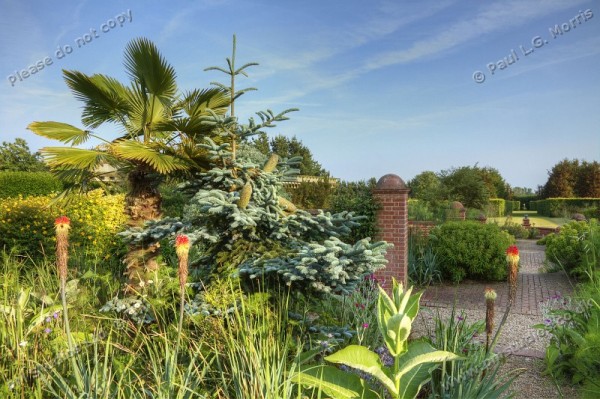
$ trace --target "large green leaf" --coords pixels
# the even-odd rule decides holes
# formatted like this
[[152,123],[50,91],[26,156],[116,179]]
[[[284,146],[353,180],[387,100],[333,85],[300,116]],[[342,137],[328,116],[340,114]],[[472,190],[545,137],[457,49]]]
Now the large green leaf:
[[61,169],[94,170],[103,163],[106,156],[105,152],[94,150],[90,150],[71,147],[43,147],[40,151],[51,168],[56,169]]
[[27,128],[36,134],[44,137],[60,141],[67,144],[79,145],[88,140],[91,132],[80,129],[69,124],[58,122],[46,121],[44,122],[33,122],[29,124]]
[[427,363],[435,363],[460,359],[461,357],[453,353],[445,351],[437,350],[429,344],[425,342],[416,342],[409,345],[408,350],[399,358],[400,367],[394,378],[397,381],[414,368]]
[[173,68],[160,53],[157,47],[149,40],[145,38],[139,38],[131,41],[126,48],[124,65],[131,79],[141,85],[145,91],[156,96],[164,103],[171,101],[176,94],[177,89],[176,80],[176,74]]
[[192,118],[203,116],[208,116],[211,114],[206,110],[211,109],[216,114],[222,116],[226,114],[230,103],[230,98],[228,93],[224,90],[217,88],[210,88],[208,89],[196,89],[185,94],[181,104],[187,115]]
[[115,154],[123,158],[133,162],[137,162],[147,164],[160,174],[167,174],[174,171],[186,169],[188,165],[181,159],[162,153],[148,146],[141,142],[133,140],[119,140],[113,144],[112,148]]
[[82,114],[82,120],[86,126],[95,128],[106,122],[114,122],[124,124],[130,109],[130,104],[127,98],[129,93],[127,88],[115,79],[104,75],[98,74],[90,76],[78,71],[64,71],[63,73],[67,84],[71,89],[77,99],[81,101],[85,104]]
[[380,359],[379,355],[362,346],[354,345],[350,345],[325,358],[326,361],[337,364],[342,364],[367,373],[378,379],[386,388],[392,392],[395,391],[394,383],[386,371]]
[[340,399],[377,399],[378,395],[367,386],[364,380],[360,379],[357,375],[344,372],[334,367],[328,366],[319,366],[304,369],[291,377],[292,382],[302,385],[316,388],[333,398]]
[[419,311],[420,301],[422,294],[423,296],[423,291],[415,294],[411,295],[406,306],[404,310],[404,313],[413,320],[415,319]]
[[386,332],[384,339],[392,356],[398,356],[406,351],[407,344],[407,340],[410,334],[412,325],[412,321],[406,314],[398,313],[389,318],[386,327]]
[[417,365],[400,377],[399,388],[399,393],[398,397],[406,399],[411,399],[416,398],[422,386],[430,380],[432,371],[438,365],[433,365],[429,363]]

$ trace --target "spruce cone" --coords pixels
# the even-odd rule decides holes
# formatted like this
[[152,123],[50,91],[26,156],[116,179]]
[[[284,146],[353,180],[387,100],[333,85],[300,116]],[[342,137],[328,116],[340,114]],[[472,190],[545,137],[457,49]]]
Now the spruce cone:
[[283,208],[285,212],[294,213],[297,211],[297,207],[290,201],[282,197],[278,197],[278,201],[279,205]]
[[248,205],[253,191],[252,186],[249,181],[247,182],[242,189],[240,193],[240,197],[237,203],[238,208],[241,209],[246,209]]
[[279,161],[279,157],[277,154],[273,153],[265,164],[263,168],[263,172],[271,173],[276,167],[277,166]]

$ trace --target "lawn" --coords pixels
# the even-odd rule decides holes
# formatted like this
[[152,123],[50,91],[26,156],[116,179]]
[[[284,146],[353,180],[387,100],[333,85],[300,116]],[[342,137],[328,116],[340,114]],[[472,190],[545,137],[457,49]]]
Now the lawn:
[[526,214],[530,220],[531,227],[540,227],[555,228],[569,222],[570,220],[566,218],[554,218],[543,216],[539,216],[536,211],[514,211],[511,216],[505,217],[494,217],[488,218],[488,222],[494,223],[498,223],[499,225],[503,225],[507,223],[517,223],[522,224],[523,219]]

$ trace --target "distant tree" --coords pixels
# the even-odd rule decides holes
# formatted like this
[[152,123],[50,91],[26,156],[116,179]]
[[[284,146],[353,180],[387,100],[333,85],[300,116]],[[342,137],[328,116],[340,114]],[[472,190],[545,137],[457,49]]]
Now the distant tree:
[[298,166],[301,175],[320,176],[328,176],[329,174],[326,170],[322,168],[321,164],[314,159],[310,149],[299,140],[295,136],[291,138],[281,135],[277,135],[269,141],[267,135],[265,134],[260,136],[251,142],[259,151],[266,155],[272,152],[277,154],[283,158],[301,157],[302,161]]
[[461,202],[465,207],[470,208],[483,209],[490,197],[490,193],[483,179],[478,167],[464,166],[466,167],[454,168],[440,172],[440,178],[445,194],[445,196],[448,200]]
[[533,189],[525,187],[514,187],[510,190],[512,190],[512,195],[515,196],[534,196],[535,194],[533,190]]
[[411,190],[411,194],[412,198],[421,200],[429,203],[433,203],[442,199],[441,181],[439,177],[435,172],[429,171],[424,171],[415,176],[412,180],[409,181],[407,185]]
[[555,165],[548,173],[549,177],[543,189],[543,197],[548,198],[558,197],[565,198],[572,198],[577,196],[576,194],[575,187],[577,183],[577,178],[579,166],[579,161],[564,159]]
[[377,182],[376,178],[372,178],[367,181],[349,182],[341,181],[336,187],[330,201],[330,212],[335,213],[347,211],[365,218],[360,221],[360,225],[352,228],[352,230],[347,236],[343,236],[342,240],[346,242],[356,242],[356,240],[366,237],[376,237],[378,233],[377,218],[377,213],[381,207],[373,196],[373,190],[376,186]]
[[482,178],[491,198],[503,198],[507,199],[509,195],[510,191],[510,186],[506,182],[497,169],[491,167],[487,167],[479,168],[476,167]]
[[291,189],[287,189],[291,194],[291,199],[294,204],[303,209],[328,209],[331,197],[335,190],[335,188],[331,183],[328,177],[326,176],[321,178],[316,182],[301,182],[298,187]]
[[600,164],[596,161],[590,162],[583,161],[578,168],[575,189],[577,197],[581,197],[600,198]]
[[271,148],[270,146],[268,137],[266,133],[263,132],[257,136],[254,140],[252,140],[250,144],[263,154],[268,157],[271,153]]
[[13,143],[7,142],[2,142],[0,149],[0,171],[9,171],[13,172],[22,171],[27,172],[44,171],[48,170],[46,166],[43,162],[39,153],[31,153],[27,143],[24,139],[16,138]]

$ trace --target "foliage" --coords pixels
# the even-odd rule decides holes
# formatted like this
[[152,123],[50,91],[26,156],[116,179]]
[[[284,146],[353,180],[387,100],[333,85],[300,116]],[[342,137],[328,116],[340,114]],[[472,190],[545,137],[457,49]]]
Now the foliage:
[[54,176],[48,172],[0,172],[0,198],[15,197],[20,195],[24,197],[33,196],[47,195],[61,191],[63,187],[60,181]]
[[501,226],[501,230],[505,231],[517,239],[525,239],[530,238],[531,234],[534,229],[528,229],[524,227],[519,223],[513,222],[511,217],[508,217],[505,223]]
[[79,195],[69,202],[53,202],[53,196],[23,197],[0,199],[0,248],[15,248],[20,254],[28,254],[35,257],[45,253],[53,253],[54,241],[54,219],[60,215],[68,215],[72,222],[71,241],[71,246],[77,253],[106,260],[112,258],[122,251],[122,245],[115,235],[124,228],[126,218],[122,211],[124,199],[123,195],[105,196],[101,190],[96,190],[87,194]]
[[408,278],[412,284],[423,287],[437,282],[441,282],[442,276],[440,259],[434,251],[426,235],[422,234],[418,229],[410,229],[408,239]]
[[558,197],[569,198],[579,197],[584,198],[600,198],[600,164],[596,161],[591,162],[565,159],[555,165],[548,173],[548,179],[542,190],[542,194],[543,198],[554,198]]
[[432,204],[442,199],[442,189],[440,177],[435,172],[429,171],[425,171],[420,173],[407,183],[407,185],[410,189],[411,198]]
[[479,169],[475,167],[464,166],[466,167],[455,168],[443,171],[440,174],[441,181],[444,187],[446,200],[454,201],[458,201],[468,208],[472,208],[483,209],[491,195],[488,187],[483,179]]
[[291,193],[291,201],[299,207],[303,209],[329,209],[332,195],[336,189],[334,185],[326,175],[325,177],[319,178],[317,182],[300,182],[298,186],[293,188],[287,187],[286,190]]
[[573,213],[587,213],[591,210],[592,215],[600,209],[600,198],[548,198],[548,199],[533,201],[530,202],[530,208],[537,211],[539,215],[549,216],[550,217],[563,217],[570,218]]
[[480,280],[503,280],[507,274],[505,259],[505,250],[514,240],[509,234],[500,230],[499,226],[492,224],[484,224],[472,221],[448,222],[435,228],[430,234],[434,250],[442,261],[442,272],[445,278],[448,278],[455,282],[459,282],[466,278]]
[[330,209],[332,213],[351,212],[362,217],[358,222],[359,224],[351,227],[350,233],[342,236],[342,240],[348,242],[355,242],[365,237],[376,237],[378,232],[377,221],[377,213],[382,206],[377,202],[373,196],[373,190],[377,183],[375,177],[365,181],[349,182],[343,181],[337,184],[334,192],[330,201]]
[[0,172],[38,172],[47,171],[47,168],[43,162],[39,153],[32,154],[30,151],[26,141],[21,138],[16,138],[14,143],[4,142],[0,146]]
[[297,165],[300,175],[327,177],[330,174],[314,159],[310,149],[306,146],[295,136],[291,138],[281,135],[277,135],[269,140],[266,134],[259,134],[252,142],[251,140],[252,145],[266,156],[272,153],[279,155],[280,157],[289,159],[299,157],[301,158],[301,162]]
[[557,264],[567,272],[572,275],[581,275],[584,271],[580,268],[585,252],[585,238],[592,231],[596,231],[600,230],[597,223],[579,222],[574,221],[562,226],[559,233],[554,233],[546,236],[543,242],[546,246],[546,256],[549,261]]
[[292,399],[300,391],[290,379],[290,373],[294,371],[297,362],[294,358],[297,354],[293,342],[293,324],[287,321],[287,294],[281,295],[274,308],[269,302],[269,296],[264,294],[254,294],[256,304],[252,305],[252,298],[239,298],[240,306],[236,307],[230,317],[219,325],[217,332],[222,336],[223,351],[216,357],[215,371],[221,376],[217,383],[217,390],[222,398]]
[[600,269],[600,229],[595,221],[586,227],[588,233],[580,236],[583,246],[579,263],[576,269],[582,271],[588,278],[587,282],[578,289],[574,298],[563,298],[556,296],[544,305],[545,323],[535,326],[550,334],[550,342],[546,352],[546,373],[558,380],[567,378],[574,383],[582,384],[583,398],[594,398],[600,394],[600,337],[600,277],[598,273]]
[[506,204],[506,200],[499,198],[490,198],[486,207],[486,216],[491,217],[499,217],[507,215]]
[[380,383],[392,398],[415,398],[422,386],[430,379],[432,366],[442,362],[460,358],[451,352],[436,350],[426,342],[408,342],[413,320],[418,315],[421,293],[412,295],[412,289],[405,290],[394,279],[391,298],[381,287],[379,291],[377,314],[379,330],[384,340],[387,349],[394,360],[392,365],[385,365],[378,354],[362,346],[351,345],[325,358],[327,362],[347,367],[361,372],[364,377],[345,372],[335,367],[327,365],[312,367],[304,367],[292,377],[293,381],[303,385],[314,387],[334,398],[377,398],[376,390],[369,384],[375,380]]
[[441,367],[433,371],[431,381],[428,387],[429,398],[433,399],[442,398],[455,399],[466,398],[475,399],[509,397],[505,395],[520,370],[515,370],[501,376],[498,372],[502,365],[502,359],[496,354],[486,354],[485,346],[479,342],[475,338],[485,330],[485,323],[481,321],[469,323],[464,313],[457,314],[454,305],[448,319],[444,320],[438,312],[434,317],[434,329],[427,332],[432,346],[438,349],[462,354],[463,358],[442,363]]
[[[294,172],[287,163],[282,162],[273,172],[267,172],[239,157],[234,160],[228,144],[218,145],[209,139],[204,147],[212,156],[214,167],[207,172],[199,175],[199,180],[188,184],[185,188],[192,191],[197,190],[186,208],[183,221],[165,220],[151,224],[144,230],[132,230],[124,235],[138,244],[166,236],[182,227],[194,242],[203,242],[203,258],[199,260],[208,278],[238,273],[248,287],[266,284],[274,288],[283,282],[296,290],[314,294],[349,292],[366,276],[385,264],[384,254],[388,244],[382,242],[374,243],[365,238],[353,244],[347,244],[336,238],[350,232],[350,228],[356,225],[355,217],[347,212],[332,215],[321,211],[314,215],[295,209],[294,205],[278,196],[282,178]],[[272,120],[283,120],[285,114],[271,116]]]

